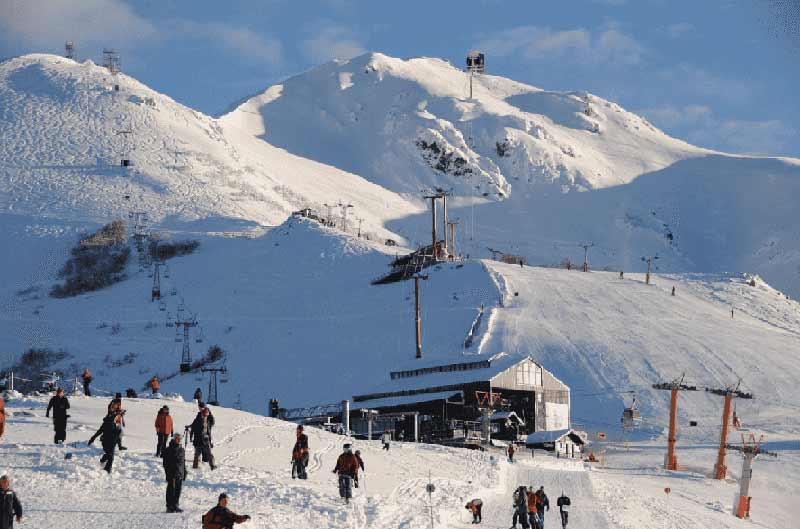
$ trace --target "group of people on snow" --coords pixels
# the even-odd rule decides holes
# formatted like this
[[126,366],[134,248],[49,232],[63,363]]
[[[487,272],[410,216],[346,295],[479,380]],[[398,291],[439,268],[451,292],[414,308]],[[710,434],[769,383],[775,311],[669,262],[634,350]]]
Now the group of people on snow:
[[513,495],[513,507],[512,528],[515,528],[518,521],[519,521],[523,529],[544,529],[544,513],[550,509],[549,500],[542,485],[538,490],[534,491],[532,487],[519,486],[515,491]]

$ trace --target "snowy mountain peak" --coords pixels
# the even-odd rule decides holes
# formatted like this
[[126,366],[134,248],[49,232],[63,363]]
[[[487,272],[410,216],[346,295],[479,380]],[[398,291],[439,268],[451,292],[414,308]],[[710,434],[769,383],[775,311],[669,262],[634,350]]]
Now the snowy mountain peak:
[[513,191],[554,184],[564,191],[596,189],[625,183],[644,173],[661,169],[683,158],[700,155],[707,152],[665,135],[644,119],[622,109],[619,105],[584,92],[552,92],[494,75],[471,76],[446,61],[434,58],[397,59],[380,53],[368,53],[344,62],[331,62],[272,87],[248,101],[222,119],[297,154],[356,173],[399,193],[418,193],[421,188],[445,185],[461,195],[503,199]]

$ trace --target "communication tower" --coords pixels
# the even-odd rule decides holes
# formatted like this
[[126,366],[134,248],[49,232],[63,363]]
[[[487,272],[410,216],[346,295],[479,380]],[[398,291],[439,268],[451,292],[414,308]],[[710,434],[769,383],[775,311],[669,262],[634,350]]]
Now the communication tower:
[[484,54],[476,50],[468,51],[466,58],[466,66],[465,70],[469,73],[470,87],[469,99],[473,99],[473,78],[475,74],[481,74],[485,73],[485,58]]
[[65,44],[65,57],[69,59],[77,60],[77,57],[75,49],[75,45],[74,41],[67,41]]

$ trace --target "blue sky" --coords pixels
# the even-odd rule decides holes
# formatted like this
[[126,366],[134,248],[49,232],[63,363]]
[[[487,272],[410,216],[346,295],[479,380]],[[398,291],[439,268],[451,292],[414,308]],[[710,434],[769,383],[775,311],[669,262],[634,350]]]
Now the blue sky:
[[640,113],[671,134],[697,144],[733,152],[800,156],[800,36],[800,2],[793,0],[563,0],[559,1],[439,0],[393,2],[374,0],[230,0],[226,2],[163,0],[0,0],[0,58],[32,52],[62,53],[64,40],[76,40],[80,57],[100,60],[102,46],[116,47],[121,53],[123,69],[151,87],[203,112],[217,115],[238,101],[290,76],[333,58],[345,58],[373,50],[400,57],[439,56],[460,65],[467,50],[476,46],[486,53],[489,72],[553,90],[586,90],[613,100],[629,110]]

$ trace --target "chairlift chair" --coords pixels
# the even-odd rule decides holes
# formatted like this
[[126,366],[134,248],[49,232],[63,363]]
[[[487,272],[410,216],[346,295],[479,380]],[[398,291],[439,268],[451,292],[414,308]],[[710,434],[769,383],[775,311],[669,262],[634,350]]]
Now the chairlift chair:
[[621,420],[623,428],[628,429],[639,427],[642,423],[642,417],[637,405],[635,395],[631,406],[624,409]]
[[162,301],[159,304],[159,310],[162,311],[166,311],[166,303]]
[[166,265],[164,268],[164,277],[166,278],[170,278],[170,274],[169,269]]
[[170,291],[170,295],[173,296],[177,295],[177,289],[173,287]]
[[227,371],[223,372],[222,373],[220,379],[220,383],[227,383],[229,382],[229,378],[227,372]]

